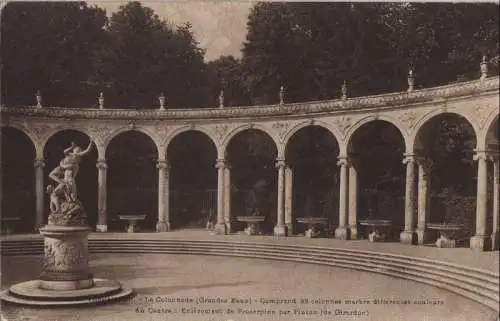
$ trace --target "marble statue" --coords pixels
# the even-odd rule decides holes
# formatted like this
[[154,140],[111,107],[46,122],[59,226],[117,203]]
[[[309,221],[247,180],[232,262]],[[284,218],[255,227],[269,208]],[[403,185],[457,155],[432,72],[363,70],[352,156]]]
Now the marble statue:
[[49,177],[57,183],[56,187],[51,185],[47,186],[47,191],[50,195],[50,207],[49,224],[60,225],[86,225],[86,215],[82,205],[78,199],[76,183],[76,177],[78,173],[80,164],[82,157],[90,152],[92,145],[92,140],[85,150],[73,143],[69,147],[64,150],[65,157],[60,161],[59,165],[50,172]]

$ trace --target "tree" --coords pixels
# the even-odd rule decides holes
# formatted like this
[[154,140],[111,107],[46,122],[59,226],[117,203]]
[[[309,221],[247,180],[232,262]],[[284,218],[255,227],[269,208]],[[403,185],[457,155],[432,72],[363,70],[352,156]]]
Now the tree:
[[250,104],[249,96],[246,90],[245,81],[243,74],[241,62],[240,60],[236,59],[232,56],[221,56],[219,59],[209,62],[208,67],[212,75],[212,79],[211,84],[213,88],[212,92],[213,98],[217,97],[223,89],[224,99],[224,106],[238,106]]
[[394,69],[386,59],[389,50],[379,38],[384,35],[386,27],[379,22],[384,6],[379,5],[332,3],[304,4],[298,3],[258,3],[249,15],[247,40],[243,49],[243,63],[246,71],[251,92],[256,102],[273,103],[277,102],[280,85],[286,86],[288,100],[296,101],[339,98],[340,87],[344,80],[348,81],[352,94],[362,95],[392,88],[387,85],[388,80],[395,79],[391,75]]
[[120,11],[112,15],[107,34],[108,45],[100,50],[95,61],[95,76],[93,81],[103,89],[111,105],[122,108],[150,108],[158,104],[157,98],[160,93],[164,91],[169,107],[198,107],[203,105],[209,92],[205,85],[208,74],[203,60],[204,52],[194,39],[191,29],[191,25],[187,23],[176,28],[159,18],[152,9],[143,6],[138,2],[131,2],[126,5],[120,7]]
[[407,86],[407,76],[409,68],[414,68],[417,75],[417,86],[430,87],[455,81],[459,75],[468,79],[477,78],[481,56],[498,57],[498,4],[399,4],[317,3],[313,4],[291,3],[256,3],[249,16],[247,38],[243,50],[243,66],[254,103],[277,103],[279,86],[285,85],[290,100],[298,101],[335,98],[340,96],[339,88],[346,79],[350,96],[366,95],[405,90]]
[[2,37],[1,47],[2,79],[2,102],[9,105],[36,104],[35,95],[36,90],[41,90],[44,103],[48,105],[71,106],[79,103],[79,98],[85,91],[85,83],[91,70],[93,52],[98,47],[102,46],[104,38],[104,27],[106,23],[106,16],[104,10],[94,7],[89,7],[83,2],[55,2],[47,3],[25,2],[10,2],[3,8],[1,21]]

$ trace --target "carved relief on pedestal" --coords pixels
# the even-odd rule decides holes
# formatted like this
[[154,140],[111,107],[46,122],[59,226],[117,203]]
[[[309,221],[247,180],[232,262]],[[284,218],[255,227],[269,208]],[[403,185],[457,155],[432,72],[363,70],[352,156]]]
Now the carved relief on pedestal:
[[76,267],[87,264],[88,258],[86,253],[84,244],[78,240],[71,242],[67,240],[53,240],[46,240],[44,247],[44,254],[43,266],[44,270],[66,270],[69,268]]

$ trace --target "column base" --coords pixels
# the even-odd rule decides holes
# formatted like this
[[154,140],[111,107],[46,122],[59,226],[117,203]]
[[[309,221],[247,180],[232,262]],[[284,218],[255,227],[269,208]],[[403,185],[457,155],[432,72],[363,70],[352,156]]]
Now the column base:
[[107,225],[105,224],[97,224],[96,227],[96,231],[99,232],[107,232]]
[[286,223],[285,226],[286,224],[287,235],[289,236],[294,235],[293,226],[293,224],[291,223]]
[[414,231],[404,231],[400,233],[400,242],[404,244],[415,244],[417,243],[417,239],[416,234]]
[[214,228],[213,233],[213,234],[220,235],[225,235],[227,234],[226,225],[223,223],[217,223]]
[[230,222],[226,222],[225,225],[225,229],[227,234],[230,234],[232,230],[231,229],[231,224]]
[[495,251],[499,250],[500,248],[500,231],[496,231],[498,232],[493,232],[491,235],[491,249]]
[[349,227],[349,236],[351,240],[356,240],[358,239],[358,235],[357,228],[356,226],[352,227]]
[[274,228],[274,235],[277,236],[287,236],[287,232],[286,227],[285,225],[276,225]]
[[418,229],[416,230],[417,240],[417,244],[419,245],[423,245],[429,242],[431,234],[430,231],[428,231],[424,229]]
[[159,232],[166,232],[170,231],[170,223],[166,221],[158,221],[156,225],[156,231]]
[[487,251],[491,249],[490,237],[486,235],[476,235],[470,238],[470,248],[475,251]]
[[335,237],[335,238],[343,240],[347,240],[348,238],[348,231],[347,227],[340,227],[336,228],[334,233]]

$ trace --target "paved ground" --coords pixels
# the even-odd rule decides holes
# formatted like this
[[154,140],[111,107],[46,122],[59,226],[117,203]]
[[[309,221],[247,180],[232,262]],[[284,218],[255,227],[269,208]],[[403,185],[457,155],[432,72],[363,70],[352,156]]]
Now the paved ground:
[[[495,313],[481,305],[457,295],[429,286],[384,276],[336,268],[306,264],[249,259],[184,255],[130,254],[100,254],[91,256],[91,267],[95,276],[120,280],[126,286],[135,288],[138,294],[131,300],[98,307],[53,310],[20,308],[9,305],[2,305],[3,320],[85,321],[124,320],[235,321],[303,320],[416,321],[449,321],[493,320]],[[37,277],[40,270],[40,257],[36,256],[5,257],[2,263],[2,287]],[[387,302],[375,305],[374,299],[399,300],[399,302]],[[357,315],[337,315],[341,313],[357,313]],[[271,301],[280,299],[291,300],[283,302]],[[166,302],[179,300],[191,302]],[[239,301],[231,303],[234,298]]]
[[[298,236],[290,237],[258,236],[248,236],[244,234],[224,235],[210,235],[207,231],[194,229],[188,230],[177,230],[166,233],[94,233],[90,234],[89,238],[137,238],[154,240],[159,239],[212,240],[246,242],[270,242],[280,244],[291,244],[315,246],[320,246],[351,249],[395,254],[413,257],[419,257],[434,260],[444,261],[481,269],[492,271],[498,273],[500,262],[499,252],[475,252],[468,248],[456,248],[450,249],[438,248],[431,246],[420,246],[408,245],[395,242],[391,243],[371,243],[366,240],[345,241],[331,238],[316,238],[312,239]],[[7,239],[43,239],[39,234],[25,234],[23,235],[13,235],[0,237],[0,241]]]

